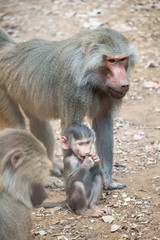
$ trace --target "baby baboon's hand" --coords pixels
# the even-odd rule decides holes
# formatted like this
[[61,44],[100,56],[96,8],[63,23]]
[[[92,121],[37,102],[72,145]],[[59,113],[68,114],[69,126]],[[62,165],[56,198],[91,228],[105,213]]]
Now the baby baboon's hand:
[[82,164],[85,168],[89,170],[91,168],[95,165],[94,160],[93,161],[92,156],[88,155],[90,156],[86,156],[84,162]]
[[94,162],[94,165],[98,165],[100,161],[100,160],[97,154],[95,153],[91,153],[91,156]]

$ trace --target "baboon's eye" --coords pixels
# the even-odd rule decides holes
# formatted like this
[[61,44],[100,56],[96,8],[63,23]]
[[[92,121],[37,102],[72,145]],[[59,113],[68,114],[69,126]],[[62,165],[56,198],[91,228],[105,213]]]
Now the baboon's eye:
[[121,58],[120,61],[123,62],[128,58],[125,57],[123,58]]
[[115,59],[110,59],[108,60],[110,63],[114,63],[115,61]]

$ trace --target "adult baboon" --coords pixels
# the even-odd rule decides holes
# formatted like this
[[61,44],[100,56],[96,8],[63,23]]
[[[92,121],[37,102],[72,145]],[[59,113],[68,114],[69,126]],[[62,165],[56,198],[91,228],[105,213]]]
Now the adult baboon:
[[62,133],[73,123],[81,123],[86,115],[92,120],[92,125],[96,135],[97,152],[101,161],[100,166],[103,177],[105,189],[122,188],[126,185],[124,184],[113,182],[111,177],[113,156],[113,119],[112,114],[115,108],[120,105],[122,100],[129,88],[129,83],[128,76],[136,61],[136,53],[132,44],[121,34],[111,29],[100,28],[95,30],[90,30],[77,34],[70,38],[59,42],[42,40],[33,40],[22,43],[15,43],[10,38],[1,28],[0,31],[0,120],[2,126],[25,128],[24,118],[19,108],[19,104],[29,119],[31,132],[45,145],[49,158],[53,161],[53,151],[54,139],[51,128],[48,122],[49,119],[61,119]]

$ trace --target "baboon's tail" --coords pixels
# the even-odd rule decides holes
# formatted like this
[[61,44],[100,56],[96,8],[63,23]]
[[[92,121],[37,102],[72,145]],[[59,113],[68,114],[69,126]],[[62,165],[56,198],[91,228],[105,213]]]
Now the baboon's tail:
[[5,32],[0,26],[0,45],[3,44],[5,44],[5,42],[14,43],[14,42],[10,37],[7,32]]

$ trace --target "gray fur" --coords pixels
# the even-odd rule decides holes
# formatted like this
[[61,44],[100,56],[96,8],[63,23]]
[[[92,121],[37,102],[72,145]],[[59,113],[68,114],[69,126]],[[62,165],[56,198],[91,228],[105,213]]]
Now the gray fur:
[[[0,92],[5,90],[5,98],[10,102],[14,102],[15,106],[8,105],[9,112],[5,106],[0,105],[0,116],[2,126],[6,122],[8,127],[24,127],[24,123],[22,119],[22,115],[18,107],[18,103],[30,119],[32,127],[32,131],[36,137],[40,139],[46,147],[50,159],[53,160],[53,146],[54,138],[51,134],[48,120],[61,118],[62,130],[63,133],[72,123],[81,123],[86,115],[99,125],[98,120],[111,115],[114,109],[121,104],[121,99],[115,99],[111,96],[107,82],[102,79],[98,69],[105,66],[104,60],[104,56],[113,56],[119,54],[123,54],[129,57],[127,73],[128,75],[133,68],[136,61],[136,52],[133,45],[121,34],[111,29],[100,28],[95,30],[88,30],[78,34],[68,39],[59,42],[42,40],[33,40],[22,43],[14,43],[4,31],[0,28]],[[103,138],[104,145],[108,142],[106,132],[108,126],[101,126],[105,128],[100,130],[104,134],[97,138],[99,153],[102,159],[102,165],[106,165],[105,160],[109,154],[113,155],[107,152],[112,150],[112,139],[108,150],[102,150],[106,146],[99,145],[100,138]],[[10,112],[15,112],[14,120],[10,124]],[[83,54],[83,49],[86,49],[86,54]],[[36,129],[35,125],[39,126],[37,130]],[[112,156],[109,161],[112,163]]]

